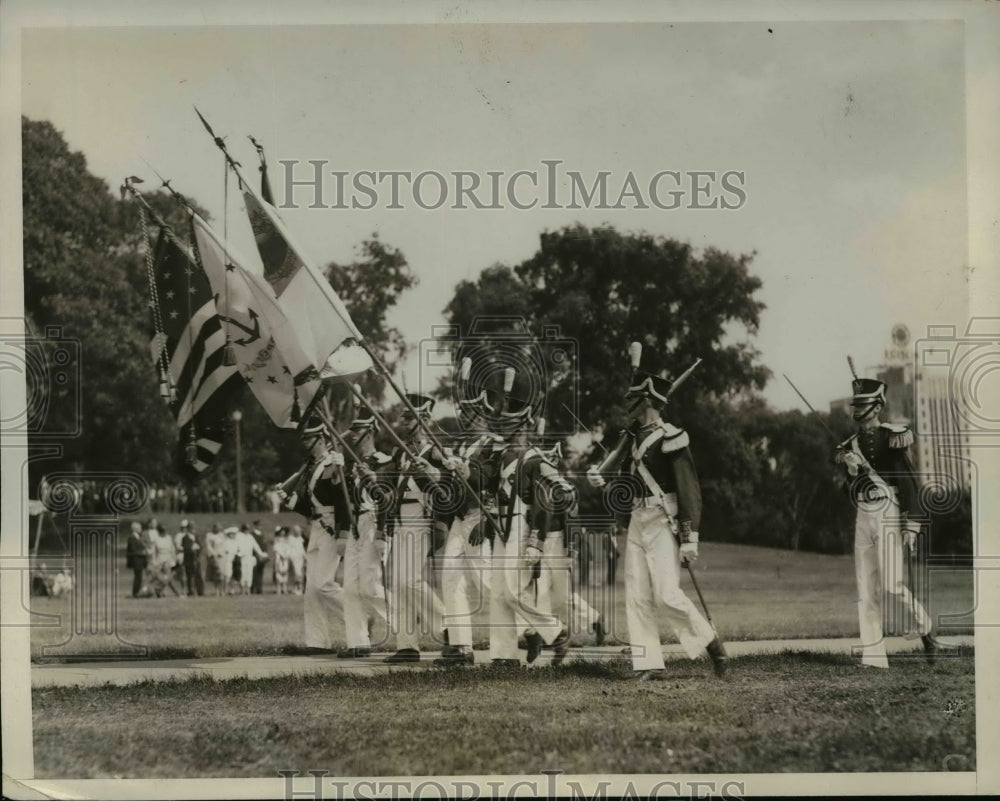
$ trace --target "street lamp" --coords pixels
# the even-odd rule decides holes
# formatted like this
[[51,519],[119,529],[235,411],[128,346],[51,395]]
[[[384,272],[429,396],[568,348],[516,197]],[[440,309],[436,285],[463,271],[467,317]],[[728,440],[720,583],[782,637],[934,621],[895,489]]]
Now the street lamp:
[[232,419],[235,425],[236,467],[237,513],[246,513],[242,473],[241,430],[240,424],[242,417],[242,412],[239,410],[234,410],[232,414]]

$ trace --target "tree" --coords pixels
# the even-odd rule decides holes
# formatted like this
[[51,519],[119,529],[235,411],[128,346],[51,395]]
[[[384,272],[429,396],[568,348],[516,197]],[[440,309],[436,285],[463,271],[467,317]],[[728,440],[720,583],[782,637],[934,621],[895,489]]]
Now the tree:
[[[506,315],[521,316],[536,339],[535,347],[560,348],[569,340],[575,353],[579,385],[563,382],[552,388],[547,414],[554,429],[571,432],[575,424],[563,405],[573,407],[576,391],[590,426],[598,430],[623,418],[622,389],[630,374],[626,354],[629,342],[636,339],[645,345],[644,365],[656,371],[666,369],[676,376],[700,357],[704,361],[678,395],[680,403],[703,397],[730,399],[740,397],[763,387],[770,372],[756,361],[760,353],[747,340],[756,332],[764,305],[753,297],[762,284],[748,269],[753,255],[733,256],[710,247],[698,255],[689,245],[644,233],[624,234],[608,226],[589,229],[579,225],[541,235],[539,252],[513,269],[498,265],[485,269],[476,282],[460,282],[444,313],[465,337],[483,317]],[[741,327],[747,333],[744,341],[728,334]]]
[[[700,357],[703,361],[670,402],[669,420],[689,430],[705,499],[704,525],[714,539],[757,542],[761,537],[752,500],[761,480],[760,458],[741,430],[738,407],[751,402],[770,376],[751,341],[765,306],[755,298],[762,282],[749,271],[753,254],[735,256],[710,247],[699,253],[686,244],[644,233],[625,234],[607,226],[588,228],[578,225],[541,235],[538,253],[514,268],[498,265],[486,268],[475,282],[461,281],[444,312],[463,340],[454,343],[456,360],[477,346],[468,336],[476,330],[486,352],[519,333],[528,332],[531,340],[522,349],[540,351],[539,361],[548,371],[560,361],[554,357],[560,350],[573,352],[574,364],[546,376],[548,430],[563,433],[579,429],[568,409],[574,409],[593,432],[614,434],[625,420],[624,391],[631,372],[626,354],[631,340],[643,343],[643,368],[678,375]],[[596,501],[585,492],[581,507],[593,515]],[[523,331],[510,318],[522,318]],[[439,392],[451,391],[447,380]],[[579,461],[592,461],[592,452]]]
[[[803,414],[798,411],[776,412],[760,404],[742,414],[741,436],[755,449],[755,460],[759,466],[754,496],[761,515],[755,524],[769,532],[770,544],[780,547],[842,553],[848,543],[844,535],[851,525],[851,506],[844,494],[839,470],[833,466],[832,454],[835,444],[849,436],[850,428],[846,415]],[[835,427],[836,439],[824,426]]]
[[[402,252],[382,242],[374,232],[371,237],[360,244],[360,259],[345,265],[330,262],[324,270],[331,285],[345,303],[356,326],[376,353],[390,368],[405,354],[406,346],[401,333],[396,328],[386,325],[386,315],[396,305],[401,295],[416,284],[417,280]],[[364,389],[369,397],[380,399],[385,391],[380,379],[372,377],[365,381]]]
[[172,438],[172,422],[157,394],[148,355],[148,337],[144,331],[149,312],[137,287],[145,276],[135,250],[123,241],[119,202],[112,196],[106,184],[88,172],[83,154],[71,152],[52,123],[22,119],[25,312],[29,332],[41,339],[54,330],[74,344],[72,361],[61,365],[49,360],[46,379],[39,384],[49,404],[39,434],[68,433],[51,441],[62,447],[62,458],[32,464],[33,483],[40,473],[56,469],[77,470],[134,471],[156,480],[166,472],[160,455]]

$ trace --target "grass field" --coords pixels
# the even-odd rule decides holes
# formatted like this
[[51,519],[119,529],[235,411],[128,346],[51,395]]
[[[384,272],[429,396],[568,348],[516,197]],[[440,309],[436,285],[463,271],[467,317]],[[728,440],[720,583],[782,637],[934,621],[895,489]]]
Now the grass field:
[[[266,569],[265,594],[252,596],[134,599],[129,596],[131,572],[125,570],[122,558],[118,577],[96,584],[92,595],[112,611],[96,622],[116,633],[86,634],[94,623],[94,600],[85,608],[75,607],[69,598],[31,598],[31,609],[35,615],[31,638],[32,659],[45,661],[81,655],[108,656],[133,652],[151,657],[208,657],[294,653],[303,643],[302,597],[271,595],[270,571]],[[853,558],[846,556],[830,556],[706,542],[696,567],[697,579],[722,638],[731,640],[858,636]],[[971,634],[975,596],[972,570],[938,567],[929,573],[928,582],[931,614],[948,616],[940,627],[941,634]],[[591,604],[602,611],[614,638],[627,643],[621,567],[614,587],[593,583],[582,591]],[[482,646],[489,638],[484,614],[474,637]],[[377,631],[383,641],[375,647],[390,651],[394,643]],[[436,651],[440,646],[426,636],[422,647]],[[683,582],[692,599],[696,599],[686,574]],[[668,626],[663,622],[664,642],[672,641]],[[577,636],[578,645],[588,641]]]
[[924,771],[975,770],[975,704],[972,654],[929,665],[921,659],[895,657],[889,671],[864,670],[844,655],[790,654],[736,658],[725,681],[714,678],[704,661],[669,663],[667,682],[636,682],[626,663],[572,663],[560,668],[399,671],[371,678],[344,675],[216,682],[204,679],[93,689],[40,689],[32,692],[36,777],[274,777],[280,769],[322,769],[334,776],[533,774],[549,769],[582,774]]

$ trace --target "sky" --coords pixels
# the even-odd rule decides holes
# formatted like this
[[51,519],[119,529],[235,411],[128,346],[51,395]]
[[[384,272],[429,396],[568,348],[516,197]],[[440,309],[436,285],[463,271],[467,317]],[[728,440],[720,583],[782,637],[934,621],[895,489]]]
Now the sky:
[[[767,306],[754,342],[774,376],[764,394],[776,409],[802,408],[780,375],[787,373],[818,408],[850,393],[849,353],[864,373],[881,361],[895,323],[905,323],[916,340],[930,325],[954,324],[962,331],[969,312],[965,48],[961,21],[852,22],[257,26],[52,28],[25,30],[21,46],[21,110],[29,118],[50,120],[114,191],[128,174],[157,186],[151,166],[211,213],[244,253],[255,253],[236,192],[225,205],[222,157],[193,113],[196,104],[254,180],[256,161],[248,133],[264,143],[281,202],[281,160],[298,160],[297,178],[311,176],[310,159],[354,177],[361,171],[439,172],[470,171],[487,183],[488,173],[526,170],[546,179],[544,160],[559,160],[561,206],[570,195],[566,171],[577,170],[589,185],[600,171],[609,171],[610,205],[631,171],[650,208],[541,208],[545,196],[520,179],[521,200],[541,197],[534,209],[455,209],[453,185],[442,209],[422,209],[404,183],[400,209],[390,209],[386,183],[373,209],[301,208],[281,211],[287,225],[316,263],[349,261],[372,232],[404,253],[419,281],[389,318],[414,348],[440,324],[456,283],[495,263],[516,265],[538,251],[539,234],[578,222],[647,232],[736,253],[756,253],[750,269],[764,281],[758,297]],[[648,200],[648,180],[663,171],[741,172],[745,201],[734,209],[693,209],[689,178],[681,209],[659,209]],[[418,356],[411,356],[406,371],[410,388],[418,384]],[[425,206],[439,194],[434,179],[423,183]],[[324,181],[324,202],[332,206],[335,183]],[[312,191],[299,189],[294,198],[310,203]]]

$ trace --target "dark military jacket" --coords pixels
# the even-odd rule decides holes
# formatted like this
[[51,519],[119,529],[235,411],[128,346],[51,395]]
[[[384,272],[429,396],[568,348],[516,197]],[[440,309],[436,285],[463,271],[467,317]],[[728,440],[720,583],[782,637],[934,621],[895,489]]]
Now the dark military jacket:
[[628,482],[623,482],[624,491],[635,499],[654,496],[653,490],[642,477],[637,465],[641,461],[662,492],[676,494],[678,509],[676,517],[679,524],[689,523],[692,531],[699,531],[702,508],[701,491],[694,460],[689,447],[689,437],[685,431],[663,421],[640,430],[626,453],[619,472],[631,478]]
[[852,497],[861,500],[878,500],[885,496],[884,488],[879,485],[878,476],[890,487],[896,489],[901,511],[911,515],[920,515],[918,489],[908,451],[914,440],[914,435],[908,426],[885,423],[881,423],[876,427],[862,428],[840,445],[842,449],[859,454],[878,475],[873,477],[865,467],[861,468],[857,476],[851,476],[845,472],[845,484]]
[[533,446],[511,446],[502,452],[499,461],[499,498],[501,509],[501,524],[509,532],[508,522],[512,499],[520,498],[525,507],[525,515],[531,527],[539,532],[539,538],[544,540],[546,532],[554,530],[548,522],[553,515],[564,515],[575,501],[575,489],[544,456],[540,450]]
[[[378,469],[381,483],[386,484],[392,481],[391,508],[386,509],[388,522],[398,521],[402,516],[412,517],[417,511],[422,509],[422,516],[428,519],[437,519],[435,508],[439,504],[438,495],[443,495],[444,488],[438,488],[438,482],[416,468],[407,454],[402,448],[397,447],[391,455],[389,461]],[[423,443],[416,454],[439,470],[443,477],[446,472],[441,456],[431,443]]]
[[[464,460],[469,470],[469,476],[464,484],[454,472],[449,474],[448,479],[452,485],[452,495],[455,500],[453,508],[454,516],[463,517],[484,505],[487,511],[495,514],[497,507],[497,496],[499,488],[501,452],[506,448],[501,437],[493,434],[485,434],[469,438],[456,449],[455,455]],[[475,494],[470,493],[466,487],[466,482]],[[444,521],[450,524],[451,519]]]

